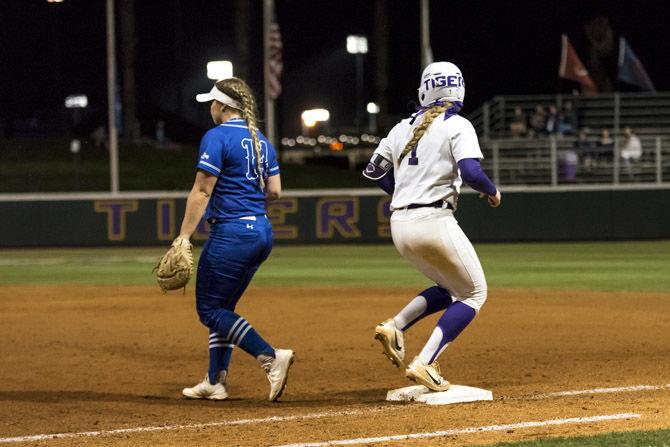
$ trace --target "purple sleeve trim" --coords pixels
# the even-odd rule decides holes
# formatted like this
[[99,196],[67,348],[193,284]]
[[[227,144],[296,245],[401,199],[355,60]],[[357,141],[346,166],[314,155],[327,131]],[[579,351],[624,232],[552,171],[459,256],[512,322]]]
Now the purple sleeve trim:
[[390,169],[386,175],[377,181],[378,186],[388,194],[392,196],[394,192],[395,186],[395,182],[393,173],[393,169]]
[[469,158],[459,160],[458,165],[460,169],[463,180],[471,187],[475,190],[486,194],[492,196],[496,194],[497,189],[496,187],[481,168],[480,163],[477,159]]

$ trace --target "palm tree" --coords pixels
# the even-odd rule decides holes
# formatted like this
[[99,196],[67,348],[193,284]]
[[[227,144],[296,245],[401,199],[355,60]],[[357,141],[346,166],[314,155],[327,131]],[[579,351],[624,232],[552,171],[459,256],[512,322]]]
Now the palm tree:
[[593,80],[597,87],[599,92],[610,92],[614,89],[611,74],[613,70],[613,50],[614,44],[613,31],[609,21],[606,17],[598,16],[585,25],[584,29],[590,45],[589,68]]

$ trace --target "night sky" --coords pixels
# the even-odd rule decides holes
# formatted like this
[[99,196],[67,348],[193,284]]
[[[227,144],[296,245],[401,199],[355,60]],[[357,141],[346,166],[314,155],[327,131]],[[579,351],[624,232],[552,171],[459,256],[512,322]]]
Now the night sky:
[[[466,114],[497,94],[540,94],[571,90],[557,79],[561,33],[565,31],[588,68],[589,48],[583,26],[597,15],[609,18],[617,44],[619,35],[624,35],[648,71],[658,90],[670,90],[670,5],[663,1],[618,2],[602,1],[451,1],[431,0],[431,41],[435,60],[449,60],[460,66],[466,81]],[[83,125],[90,128],[103,123],[106,104],[105,9],[103,0],[66,0],[61,4],[50,4],[43,0],[5,0],[0,15],[1,70],[0,111],[7,129],[36,116],[44,132],[55,132],[66,118],[63,97],[73,93],[87,93],[90,103]],[[160,118],[168,120],[168,135],[187,141],[209,126],[208,107],[191,100],[196,93],[208,91],[212,83],[206,78],[205,63],[212,59],[236,60],[234,2],[222,0],[136,0],[137,44],[136,75],[139,113],[145,133],[151,134],[153,123]],[[299,113],[306,108],[323,107],[330,109],[333,129],[352,124],[355,104],[355,57],[346,53],[345,42],[347,34],[372,35],[373,2],[357,0],[319,1],[276,0],[276,10],[284,45],[284,91],[278,102],[278,123],[282,136],[299,132]],[[389,90],[386,96],[389,112],[395,116],[406,115],[414,99],[420,73],[419,28],[419,1],[389,0]],[[262,105],[261,0],[252,0],[249,80]],[[369,53],[365,61],[365,102],[372,100],[372,59]],[[119,54],[119,72],[123,63],[123,54]]]

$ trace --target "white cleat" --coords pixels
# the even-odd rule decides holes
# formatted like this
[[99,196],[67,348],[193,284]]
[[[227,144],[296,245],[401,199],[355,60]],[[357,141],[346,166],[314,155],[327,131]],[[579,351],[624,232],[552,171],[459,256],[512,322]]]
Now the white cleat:
[[406,377],[419,384],[423,385],[432,390],[440,392],[448,390],[450,386],[449,382],[441,376],[441,372],[437,360],[430,365],[425,365],[417,355],[409,365],[406,370]]
[[393,319],[389,319],[376,326],[375,331],[375,337],[382,345],[385,355],[398,367],[403,367],[405,354],[404,337],[403,332],[397,328]]
[[270,385],[269,401],[276,401],[282,394],[286,385],[290,367],[294,360],[294,354],[293,350],[275,349],[275,358],[264,366],[263,367],[267,375]]
[[218,382],[214,384],[210,383],[207,375],[204,380],[193,387],[183,389],[182,393],[185,397],[193,399],[226,400],[228,396],[224,383]]

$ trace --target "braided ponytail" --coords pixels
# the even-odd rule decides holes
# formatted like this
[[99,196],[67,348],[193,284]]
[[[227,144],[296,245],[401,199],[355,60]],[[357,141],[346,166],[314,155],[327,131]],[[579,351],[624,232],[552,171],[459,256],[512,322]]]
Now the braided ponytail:
[[235,100],[239,101],[242,106],[241,112],[242,118],[246,121],[251,136],[256,162],[256,168],[258,175],[259,186],[261,190],[265,190],[265,184],[260,141],[258,134],[258,129],[256,115],[256,102],[253,94],[249,86],[242,80],[238,78],[230,78],[216,82],[217,88]]
[[431,106],[424,114],[423,121],[414,129],[412,137],[407,143],[398,158],[398,165],[400,165],[405,156],[416,147],[426,131],[436,117],[444,112],[453,105],[449,102]]

